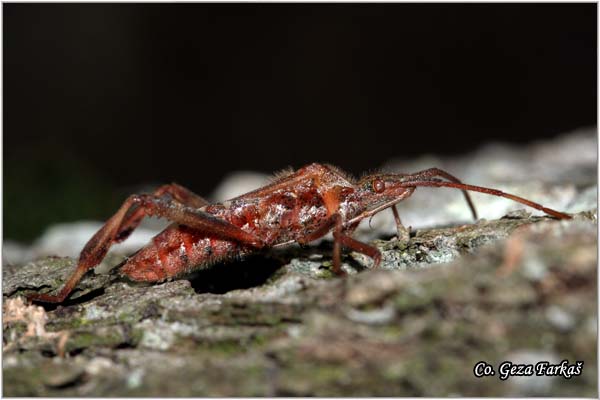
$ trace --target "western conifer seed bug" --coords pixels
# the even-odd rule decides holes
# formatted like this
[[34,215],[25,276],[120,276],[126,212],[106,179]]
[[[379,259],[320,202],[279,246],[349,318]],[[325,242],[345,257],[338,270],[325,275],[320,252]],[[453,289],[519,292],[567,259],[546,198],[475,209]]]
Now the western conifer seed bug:
[[489,188],[465,184],[447,172],[434,168],[411,174],[381,173],[368,175],[358,180],[353,179],[335,167],[329,165],[311,164],[298,170],[281,173],[270,184],[222,203],[212,204],[179,185],[173,184],[162,186],[152,194],[136,194],[129,196],[118,210],[89,241],[81,252],[76,269],[57,295],[34,294],[27,297],[33,301],[61,303],[68,296],[87,271],[99,264],[113,243],[124,241],[146,216],[163,217],[173,222],[147,245],[129,258],[120,266],[119,273],[134,281],[159,282],[212,264],[248,254],[264,248],[294,243],[306,244],[333,231],[333,271],[341,273],[340,251],[343,246],[373,258],[373,268],[381,262],[381,253],[376,247],[353,239],[351,235],[361,221],[391,207],[400,236],[407,236],[395,205],[410,196],[418,187],[448,187],[462,190],[474,218],[478,215],[467,191],[473,191],[506,198],[539,210],[558,219],[571,219],[570,215],[554,210],[520,197]]

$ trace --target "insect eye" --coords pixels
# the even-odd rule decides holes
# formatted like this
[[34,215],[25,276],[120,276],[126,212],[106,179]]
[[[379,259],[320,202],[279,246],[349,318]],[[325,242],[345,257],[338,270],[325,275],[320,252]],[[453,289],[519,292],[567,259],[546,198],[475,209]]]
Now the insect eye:
[[385,184],[383,180],[379,179],[374,179],[372,183],[372,187],[375,192],[378,193],[382,193],[385,189]]

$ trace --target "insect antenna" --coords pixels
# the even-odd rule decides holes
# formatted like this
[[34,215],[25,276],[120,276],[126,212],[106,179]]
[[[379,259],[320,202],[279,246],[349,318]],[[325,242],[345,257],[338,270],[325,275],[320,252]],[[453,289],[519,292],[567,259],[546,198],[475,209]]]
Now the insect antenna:
[[544,212],[547,214],[560,219],[572,219],[570,215],[542,206],[542,205],[518,196],[503,192],[499,190],[478,186],[460,183],[450,182],[432,179],[433,180],[417,180],[400,183],[400,187],[417,187],[421,186],[428,187],[449,187],[463,190],[479,192],[509,199],[526,205]]

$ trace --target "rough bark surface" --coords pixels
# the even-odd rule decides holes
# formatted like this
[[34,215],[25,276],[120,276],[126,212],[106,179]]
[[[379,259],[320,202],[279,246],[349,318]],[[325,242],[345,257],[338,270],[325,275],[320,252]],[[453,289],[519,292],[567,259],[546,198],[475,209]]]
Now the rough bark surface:
[[[153,285],[142,285],[120,280],[115,273],[88,273],[64,305],[43,307],[25,304],[22,296],[32,290],[48,292],[58,289],[75,267],[73,258],[46,257],[20,266],[3,266],[3,379],[5,396],[510,396],[597,396],[597,210],[579,211],[571,221],[559,221],[522,212],[512,212],[502,218],[415,230],[408,243],[381,234],[373,243],[384,253],[381,268],[370,270],[370,259],[355,253],[344,253],[345,278],[331,274],[330,241],[308,248],[295,247],[264,253],[233,264],[217,265],[185,279]],[[512,377],[505,381],[498,379],[497,365],[507,360],[517,364],[543,362],[560,363],[564,358],[570,362],[584,361],[583,373],[570,379],[559,377]],[[482,359],[496,368],[496,376],[475,378],[472,367]],[[585,203],[596,186],[579,184],[571,200]],[[118,263],[116,255],[109,263]]]
[[[10,396],[262,396],[295,395],[346,396],[527,395],[596,396],[596,213],[582,213],[573,221],[565,222],[539,218],[507,218],[473,225],[421,231],[404,246],[394,240],[376,242],[385,255],[382,270],[363,270],[361,257],[353,253],[347,257],[348,267],[361,272],[342,278],[332,278],[326,263],[317,256],[294,257],[260,286],[220,294],[196,293],[189,281],[182,280],[144,287],[117,281],[110,275],[88,274],[70,304],[45,312],[20,302],[19,295],[29,290],[57,289],[74,267],[73,260],[49,258],[28,264],[12,274],[7,272],[4,281],[4,394]],[[474,378],[471,368],[482,359],[495,366],[507,359],[516,363],[530,357],[559,362],[563,359],[585,361],[584,373],[567,381],[563,378]],[[511,246],[526,248],[511,266]],[[458,257],[458,261],[420,268],[424,265]],[[234,274],[242,264],[218,267]],[[498,241],[518,228],[517,239]],[[42,332],[29,329],[32,324],[42,325]]]

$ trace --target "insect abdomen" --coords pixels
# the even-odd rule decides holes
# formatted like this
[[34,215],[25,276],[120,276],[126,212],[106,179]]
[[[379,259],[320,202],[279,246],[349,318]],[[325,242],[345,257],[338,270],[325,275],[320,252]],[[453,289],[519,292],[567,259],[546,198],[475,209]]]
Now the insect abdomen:
[[250,250],[234,242],[215,238],[205,233],[200,233],[185,226],[177,225],[172,225],[153,238],[152,242],[143,248],[126,262],[121,268],[120,273],[135,281],[161,281],[188,273],[195,269],[206,267],[220,261],[225,261],[233,258],[238,255],[250,252]]

